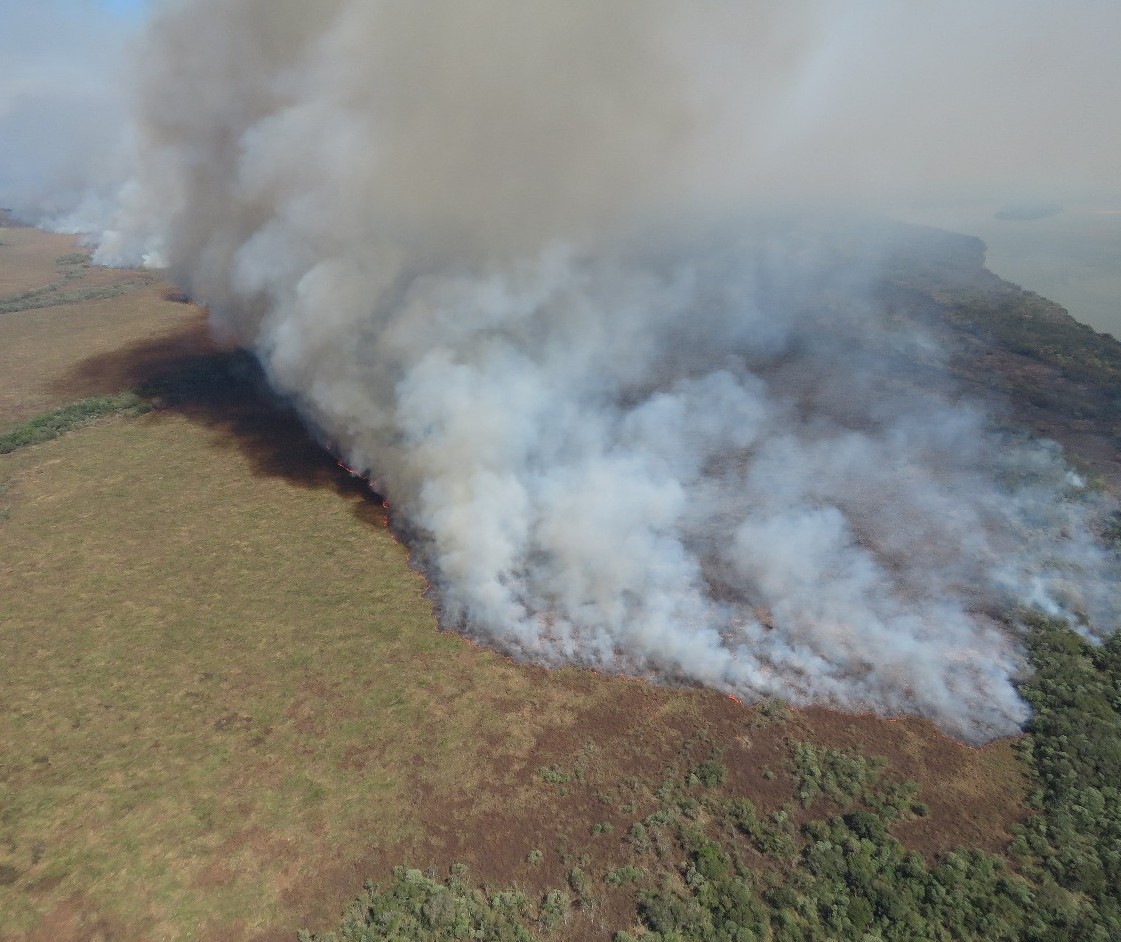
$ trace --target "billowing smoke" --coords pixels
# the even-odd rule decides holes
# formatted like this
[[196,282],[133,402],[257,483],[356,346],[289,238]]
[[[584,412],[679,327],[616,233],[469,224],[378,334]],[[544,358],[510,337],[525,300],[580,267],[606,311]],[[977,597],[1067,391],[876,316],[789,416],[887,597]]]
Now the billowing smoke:
[[[559,2],[351,0],[189,0],[156,18],[140,66],[142,174],[100,256],[109,260],[157,232],[175,278],[212,309],[216,329],[257,350],[271,378],[354,467],[369,468],[437,588],[443,622],[525,658],[699,682],[741,696],[926,716],[969,740],[1015,731],[1027,713],[1013,686],[1022,656],[1007,618],[1024,605],[1071,617],[1092,634],[1116,626],[1112,561],[1089,533],[1095,504],[1053,446],[1015,441],[936,379],[940,355],[930,339],[884,320],[869,290],[893,231],[826,224],[805,208],[828,194],[874,199],[912,185],[961,183],[971,171],[1023,185],[1074,165],[1084,181],[1103,180],[1119,149],[1077,154],[1062,127],[1116,120],[1106,83],[1058,109],[1042,41],[1059,56],[1114,36],[1088,4],[1061,11],[1063,32],[1043,4],[953,3],[902,13],[894,3]],[[1081,78],[1099,78],[1094,58],[1066,62]],[[1033,160],[1014,163],[1034,134]]]

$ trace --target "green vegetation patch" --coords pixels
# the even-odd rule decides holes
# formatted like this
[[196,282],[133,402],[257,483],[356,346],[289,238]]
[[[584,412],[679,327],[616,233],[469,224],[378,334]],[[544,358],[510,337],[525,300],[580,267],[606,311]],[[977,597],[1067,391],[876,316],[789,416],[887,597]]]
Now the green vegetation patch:
[[65,286],[74,278],[66,278],[47,286],[0,300],[0,314],[5,314],[57,306],[96,302],[119,297],[139,288],[152,284],[155,278],[142,276],[135,278],[116,282],[102,286],[94,286],[72,291],[64,291]]
[[1094,912],[1105,934],[1071,937],[1121,939],[1121,635],[1114,635],[1104,646],[1096,647],[1059,623],[1039,619],[1034,622],[1030,645],[1035,672],[1021,690],[1035,711],[1028,735],[1020,745],[1037,785],[1030,801],[1038,813],[1026,823],[1014,846],[1026,870],[1047,897],[1076,916]]
[[1003,290],[980,293],[966,293],[956,298],[951,315],[952,320],[1010,350],[1056,366],[1068,377],[1077,382],[1110,384],[1121,380],[1121,344],[1112,338],[1076,321],[1058,304],[1014,286],[1004,285]]
[[1116,550],[1121,551],[1121,512],[1116,512],[1108,519],[1105,529],[1104,538],[1109,545],[1113,546]]
[[62,305],[69,305],[99,301],[119,297],[141,287],[151,285],[159,279],[159,275],[152,272],[140,273],[128,278],[114,281],[108,284],[80,286],[75,284],[85,278],[91,268],[88,253],[72,253],[57,258],[55,264],[59,277],[50,283],[31,290],[0,298],[0,314],[7,314]]
[[99,419],[115,414],[136,415],[149,411],[151,407],[147,401],[135,393],[126,391],[121,393],[86,398],[28,420],[10,431],[0,435],[0,454],[7,454],[20,448],[52,440],[72,430],[84,427]]
[[[866,761],[859,787],[839,791],[851,810],[795,826],[796,807],[789,805],[763,816],[747,798],[716,792],[693,774],[683,780],[671,770],[659,791],[658,809],[633,825],[606,866],[593,869],[586,854],[567,876],[579,911],[596,910],[610,894],[627,899],[633,923],[613,936],[617,942],[808,942],[867,938],[919,942],[987,937],[1002,940],[1065,938],[1046,931],[1057,921],[1049,901],[1037,901],[1032,883],[998,857],[969,849],[932,863],[906,848],[890,833],[893,825],[914,815],[905,783],[890,780],[881,762]],[[565,936],[551,932],[560,916],[548,914],[549,892],[536,901],[515,889],[493,892],[452,880],[440,884],[416,871],[397,870],[395,885],[385,892],[371,886],[346,915],[339,933],[299,936],[305,942],[366,942],[393,938],[418,942],[459,938],[523,940]],[[804,743],[791,744],[792,760],[806,772],[799,779],[820,781],[815,764],[861,769],[858,755],[825,749],[811,756]],[[1083,919],[1079,938],[1106,939]]]
[[85,252],[74,252],[58,257],[55,263],[59,269],[77,266],[84,267],[89,267],[91,259],[89,253]]
[[303,931],[298,933],[298,942],[380,942],[391,939],[397,942],[452,942],[469,938],[486,942],[531,942],[534,936],[529,929],[548,930],[564,919],[571,904],[564,891],[554,890],[535,900],[515,889],[488,892],[466,882],[466,867],[456,865],[446,880],[440,881],[415,869],[395,868],[393,884],[383,890],[375,884],[367,883],[363,895],[352,905],[338,931],[316,935]]
[[793,747],[793,760],[799,779],[798,793],[802,803],[809,807],[822,795],[840,805],[847,806],[866,793],[879,779],[886,760],[879,758],[869,758],[853,751],[818,747],[806,742],[794,742]]

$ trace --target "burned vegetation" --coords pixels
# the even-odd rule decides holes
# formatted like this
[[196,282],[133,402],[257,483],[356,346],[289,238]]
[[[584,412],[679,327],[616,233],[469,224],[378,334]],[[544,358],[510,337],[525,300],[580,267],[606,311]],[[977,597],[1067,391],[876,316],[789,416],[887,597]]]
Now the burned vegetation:
[[[1094,648],[1063,625],[1036,619],[1030,644],[1036,674],[1023,686],[1036,714],[1018,749],[1033,785],[1028,816],[1003,854],[967,847],[925,856],[899,838],[907,823],[930,813],[917,784],[901,780],[882,757],[786,738],[785,769],[795,793],[777,809],[764,813],[746,796],[727,786],[728,772],[718,745],[690,743],[656,783],[633,780],[612,791],[586,771],[586,756],[577,756],[571,768],[552,767],[541,771],[543,787],[596,791],[607,812],[630,821],[629,827],[592,822],[585,842],[528,851],[522,880],[507,886],[479,884],[461,864],[447,874],[397,867],[388,881],[368,883],[336,931],[298,934],[302,942],[374,942],[378,940],[506,940],[612,938],[617,942],[825,942],[838,939],[881,939],[890,942],[946,942],[984,938],[1004,942],[1109,942],[1121,933],[1121,671],[1121,638]],[[564,881],[543,891],[532,875],[546,857],[563,871]]]

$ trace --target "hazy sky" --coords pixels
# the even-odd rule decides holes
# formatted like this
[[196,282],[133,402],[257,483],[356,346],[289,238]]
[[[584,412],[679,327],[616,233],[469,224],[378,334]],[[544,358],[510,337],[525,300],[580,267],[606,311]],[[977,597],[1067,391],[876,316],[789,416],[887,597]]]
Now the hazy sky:
[[0,0],[0,60],[5,64],[0,73],[0,204],[50,214],[71,210],[94,188],[110,189],[121,179],[124,158],[120,148],[128,121],[122,90],[125,80],[121,71],[129,38],[141,24],[141,2],[83,0]]
[[148,0],[99,0],[102,6],[106,8],[112,12],[122,16],[136,16],[142,13],[148,5]]
[[[693,156],[700,175],[724,179],[746,171],[753,187],[770,193],[892,196],[896,192],[940,196],[948,189],[980,185],[1016,194],[1037,189],[1051,194],[1121,188],[1120,60],[1114,42],[1121,33],[1121,3],[1079,0],[1062,5],[1036,0],[903,4],[884,0],[706,3],[671,5],[672,44],[691,60],[702,108],[693,116],[703,151]],[[124,45],[160,0],[0,0],[0,58],[0,201],[60,207],[77,184],[78,163],[92,168],[91,184],[103,186],[124,131],[121,82],[137,88],[145,78],[119,75],[137,57],[126,54]],[[607,7],[639,21],[655,19],[615,3]],[[714,42],[711,23],[723,16],[730,25]],[[179,37],[189,48],[208,44],[204,35]],[[450,9],[437,3],[431,13],[441,19]],[[198,16],[192,30],[205,35],[205,21]],[[228,0],[232,10],[247,6],[244,0]],[[117,176],[129,176],[118,160]]]
[[[690,122],[692,176],[706,188],[714,181],[721,203],[742,183],[750,196],[853,199],[871,208],[933,221],[986,236],[968,221],[989,216],[988,204],[1035,199],[1116,209],[1121,203],[1121,60],[1113,47],[1121,29],[1121,3],[1079,0],[1061,6],[1041,0],[947,0],[921,5],[872,0],[792,0],[788,3],[708,1],[668,6],[673,46],[690,61],[693,85],[681,127]],[[72,228],[100,229],[108,225],[119,188],[134,176],[128,110],[148,79],[137,72],[129,47],[156,6],[186,6],[205,12],[206,4],[148,0],[0,0],[0,206],[12,206],[31,219]],[[1118,263],[1113,251],[1102,266],[1083,253],[1073,287],[1092,281],[1108,296],[1088,306],[1086,296],[1063,295],[1078,315],[1116,332],[1121,326],[1101,277]],[[202,15],[179,41],[187,48],[215,48]],[[723,15],[730,26],[714,41],[710,23]],[[640,165],[664,159],[654,147]],[[1039,269],[1035,259],[1011,278]],[[251,5],[245,0],[227,0],[231,10]],[[681,89],[670,89],[667,101],[683,98]],[[966,211],[945,215],[950,206],[966,206]],[[647,29],[654,13],[641,16]],[[433,130],[445,140],[448,127]]]

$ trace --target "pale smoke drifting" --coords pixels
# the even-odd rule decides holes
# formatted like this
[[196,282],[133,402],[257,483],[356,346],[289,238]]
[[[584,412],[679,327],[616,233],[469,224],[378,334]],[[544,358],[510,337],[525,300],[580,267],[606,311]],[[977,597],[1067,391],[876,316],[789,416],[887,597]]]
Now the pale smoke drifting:
[[[865,46],[893,5],[785,4],[781,16],[762,4],[637,2],[576,3],[193,0],[156,19],[142,70],[143,178],[101,257],[123,251],[157,218],[174,276],[212,309],[217,329],[256,349],[274,381],[353,465],[371,469],[438,588],[443,621],[524,657],[696,681],[739,695],[926,716],[970,740],[1013,731],[1027,714],[1011,683],[1021,665],[1018,645],[998,618],[1021,604],[1073,614],[1101,633],[1115,626],[1109,559],[1088,533],[1091,504],[1055,450],[999,439],[971,407],[907,377],[938,358],[927,339],[883,327],[868,294],[877,240],[770,222],[712,223],[720,203],[837,189],[871,194],[893,165],[892,187],[922,179],[948,151],[905,162],[900,141],[820,152],[843,121],[817,104],[843,100],[821,64]],[[951,6],[965,27],[987,21],[992,5]],[[1007,28],[1024,43],[1046,33],[1026,15]],[[997,167],[1018,138],[978,143]],[[874,70],[849,82],[872,116],[876,107],[860,97]],[[1070,156],[1053,152],[1029,169],[1029,177]],[[872,117],[847,111],[862,134]]]
[[124,60],[130,29],[89,0],[0,0],[0,165],[0,205],[33,222],[74,230],[99,230],[111,218],[114,194],[127,176],[127,111],[117,68]]

